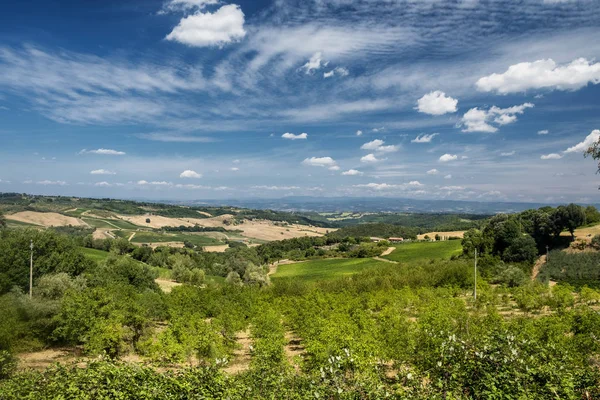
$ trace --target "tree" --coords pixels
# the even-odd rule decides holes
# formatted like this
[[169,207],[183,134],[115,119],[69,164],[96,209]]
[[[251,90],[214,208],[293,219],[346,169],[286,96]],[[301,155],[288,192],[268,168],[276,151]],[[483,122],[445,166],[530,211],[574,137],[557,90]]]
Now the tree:
[[594,206],[590,205],[585,208],[586,222],[588,224],[596,223],[600,222],[600,212]]
[[579,227],[586,223],[586,215],[584,209],[580,206],[572,203],[566,206],[560,206],[556,209],[555,216],[555,220],[557,224],[564,229],[566,229],[570,232],[572,237],[574,238],[574,230]]
[[538,254],[536,243],[532,237],[528,235],[527,235],[514,239],[511,244],[507,247],[502,255],[502,260],[510,262],[522,262],[533,263],[536,258]]
[[0,228],[2,228],[6,227],[6,220],[2,212],[0,210]]
[[146,218],[145,222],[148,224],[152,221],[151,220],[150,218]]

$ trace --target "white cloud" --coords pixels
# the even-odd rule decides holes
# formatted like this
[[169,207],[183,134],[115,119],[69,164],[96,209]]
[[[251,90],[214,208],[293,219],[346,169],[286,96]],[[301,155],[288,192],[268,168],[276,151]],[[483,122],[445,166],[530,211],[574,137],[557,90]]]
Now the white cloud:
[[124,152],[111,149],[107,149],[101,148],[100,149],[92,150],[88,150],[84,149],[79,152],[79,154],[89,154],[108,155],[126,155],[126,153]]
[[536,133],[539,135],[547,135],[549,132],[549,130],[540,130]]
[[514,151],[508,152],[502,152],[500,155],[504,157],[508,157],[512,156],[516,154],[516,151],[512,150]]
[[196,47],[217,46],[221,47],[227,44],[239,41],[246,36],[246,32],[244,28],[245,18],[244,14],[239,6],[235,4],[229,4],[223,6],[213,13],[207,12],[198,12],[181,19],[179,23],[170,34],[166,36],[166,40],[176,41],[187,45]]
[[331,167],[335,165],[336,165],[336,161],[330,157],[310,157],[312,158],[307,158],[303,160],[302,164],[310,166],[327,167]]
[[361,162],[366,163],[375,163],[381,161],[380,159],[376,158],[374,154],[369,154],[365,156],[363,156],[360,160]]
[[418,181],[410,181],[408,184],[408,186],[415,187],[421,187],[425,185],[423,184]]
[[142,186],[172,186],[174,185],[170,182],[162,181],[153,181],[149,182],[145,180],[141,180],[136,183],[136,184]]
[[439,158],[440,163],[441,162],[447,162],[454,161],[458,159],[458,156],[456,155],[452,155],[447,153],[443,155]]
[[272,186],[262,185],[258,185],[256,186],[252,186],[252,189],[269,190],[275,191],[284,190],[296,190],[301,188],[297,186]]
[[438,170],[434,168],[435,169],[431,169],[427,171],[427,174],[431,175],[435,175],[439,174],[439,171]]
[[451,174],[447,174],[449,175],[444,176],[444,179],[452,179],[452,175]]
[[373,132],[377,133],[380,132],[384,131],[386,128],[384,127],[379,127],[381,128],[373,128],[372,131]]
[[441,187],[440,190],[447,191],[461,191],[466,189],[465,187],[461,186],[443,186],[445,187]]
[[202,174],[196,172],[192,170],[185,170],[180,174],[180,178],[186,178],[197,179],[202,178]]
[[586,151],[587,149],[600,140],[600,130],[593,130],[583,141],[571,147],[564,151],[564,153],[573,153],[577,152],[582,153]]
[[283,133],[281,137],[285,139],[294,140],[300,140],[307,139],[308,134],[306,133],[297,134],[289,133]]
[[584,58],[579,58],[566,65],[558,66],[554,60],[550,59],[540,60],[533,62],[524,62],[510,66],[503,74],[493,74],[479,79],[476,84],[479,90],[487,92],[495,91],[502,94],[521,92],[531,89],[577,90],[591,83],[596,84],[600,83],[600,63],[593,63]]
[[370,188],[371,189],[378,190],[382,190],[398,188],[398,185],[389,184],[385,183],[368,183],[370,184],[366,184],[354,185],[354,187]]
[[90,174],[95,175],[114,175],[117,173],[108,170],[102,169],[97,169],[99,170],[94,170],[90,171]]
[[300,69],[304,69],[306,74],[312,74],[315,70],[319,70],[322,66],[325,66],[329,63],[324,63],[322,59],[322,53],[320,52],[315,52],[311,57],[307,63],[303,65]]
[[549,153],[551,154],[543,155],[540,158],[543,160],[551,160],[560,159],[563,157],[559,154],[555,153]]
[[366,143],[361,146],[361,149],[366,150],[375,150],[377,149],[384,144],[384,141],[379,139],[375,139],[375,140]]
[[110,187],[113,185],[105,181],[103,181],[101,182],[94,183],[94,186],[101,187]]
[[435,137],[440,134],[438,133],[434,133],[430,134],[425,134],[419,135],[414,139],[410,141],[413,143],[430,143],[434,137]]
[[208,5],[214,5],[219,3],[219,0],[171,0],[164,3],[163,8],[159,14],[163,14],[169,12],[173,12],[180,11],[185,12],[196,9],[204,9]]
[[323,76],[325,77],[323,78],[328,78],[336,76],[344,77],[349,75],[349,70],[343,67],[338,67],[328,72],[325,72]]
[[230,170],[236,172],[234,171],[238,171],[241,169],[237,167],[231,167]]
[[458,126],[463,126],[462,132],[486,132],[491,133],[495,132],[499,129],[491,124],[493,123],[500,126],[516,122],[517,120],[517,114],[523,114],[526,108],[534,108],[534,104],[530,103],[524,103],[524,104],[507,108],[501,108],[493,106],[488,110],[484,110],[477,108],[472,108],[465,113]]
[[336,165],[329,167],[328,169],[332,171],[336,171],[340,170],[340,167]]
[[379,139],[375,139],[375,140],[366,143],[361,146],[361,149],[366,150],[373,150],[379,153],[389,153],[399,151],[400,147],[396,145],[385,145],[384,147],[384,141]]
[[215,142],[215,139],[209,137],[197,136],[183,135],[178,133],[160,132],[150,133],[140,134],[136,135],[138,138],[153,141],[165,142],[182,143],[208,143]]
[[354,176],[363,175],[363,172],[354,169],[350,169],[350,170],[342,172],[341,175],[348,176]]
[[457,111],[458,100],[448,96],[443,92],[438,90],[425,95],[417,101],[417,108],[419,112],[434,115],[442,115],[448,113],[453,113]]
[[356,135],[357,136],[361,136],[363,134],[362,130],[357,130]]
[[46,186],[49,185],[65,186],[68,184],[64,181],[58,180],[59,181],[44,180],[43,181],[39,181],[35,183],[37,184]]

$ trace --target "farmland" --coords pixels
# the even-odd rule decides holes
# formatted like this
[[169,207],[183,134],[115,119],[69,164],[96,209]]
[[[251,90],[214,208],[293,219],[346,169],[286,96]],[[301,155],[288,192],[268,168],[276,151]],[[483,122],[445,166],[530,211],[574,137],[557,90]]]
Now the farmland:
[[279,266],[276,273],[272,275],[272,279],[290,279],[308,281],[331,279],[347,276],[373,268],[381,267],[387,263],[371,259],[326,259],[324,260],[318,260],[282,265]]
[[410,242],[394,245],[395,250],[388,255],[382,257],[384,258],[393,261],[404,263],[409,263],[413,261],[428,259],[448,259],[453,256],[460,255],[462,251],[461,242],[460,240],[445,240],[447,241],[423,242]]

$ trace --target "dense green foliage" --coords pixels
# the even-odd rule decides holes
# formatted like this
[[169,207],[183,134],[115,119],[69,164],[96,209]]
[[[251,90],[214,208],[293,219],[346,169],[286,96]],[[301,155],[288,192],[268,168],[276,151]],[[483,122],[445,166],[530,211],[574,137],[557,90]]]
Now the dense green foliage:
[[417,235],[422,232],[422,229],[401,226],[382,223],[371,223],[367,224],[363,224],[344,227],[330,233],[326,236],[336,238],[342,238],[350,236],[355,237],[378,237],[382,238],[397,237],[401,237],[407,239],[416,239]]
[[60,235],[50,230],[46,231],[31,229],[0,230],[0,294],[9,291],[14,285],[26,291],[29,284],[30,245],[32,241],[34,246],[33,254],[35,266],[32,279],[36,280],[44,274],[63,272],[73,276],[78,275],[93,266],[93,262],[86,258],[77,246],[76,241],[66,236]]
[[451,213],[447,214],[437,213],[368,213],[355,217],[337,218],[335,222],[339,226],[347,226],[361,224],[374,224],[381,223],[397,225],[413,228],[420,228],[420,233],[424,233],[430,231],[448,231],[467,230],[473,228],[478,228],[490,215],[470,214],[455,214]]
[[542,267],[540,271],[539,278],[543,280],[550,280],[562,282],[567,282],[574,285],[581,286],[585,285],[596,286],[600,283],[600,252],[592,252],[570,253],[561,251],[553,251],[549,253],[548,261]]

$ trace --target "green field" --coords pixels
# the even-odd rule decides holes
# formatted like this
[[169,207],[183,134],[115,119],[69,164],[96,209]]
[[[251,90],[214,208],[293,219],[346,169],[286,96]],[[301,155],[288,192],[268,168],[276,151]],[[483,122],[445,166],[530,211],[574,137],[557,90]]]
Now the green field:
[[[207,236],[197,234],[163,233],[163,234],[154,232],[144,231],[136,232],[136,234],[131,241],[133,243],[153,243],[176,242],[181,242],[188,241],[197,246],[221,245],[223,242]],[[128,238],[132,232],[124,232]]]
[[368,269],[391,265],[388,263],[368,258],[354,259],[329,259],[315,260],[279,266],[276,273],[271,278],[276,279],[292,278],[304,280],[319,280],[335,278],[356,273]]
[[95,249],[87,248],[82,247],[81,249],[85,256],[97,262],[101,262],[105,260],[109,255],[111,253],[104,251]]
[[426,259],[447,259],[454,255],[459,255],[462,251],[461,240],[446,240],[448,241],[428,242],[412,242],[395,245],[396,250],[383,258],[393,261],[405,263]]

